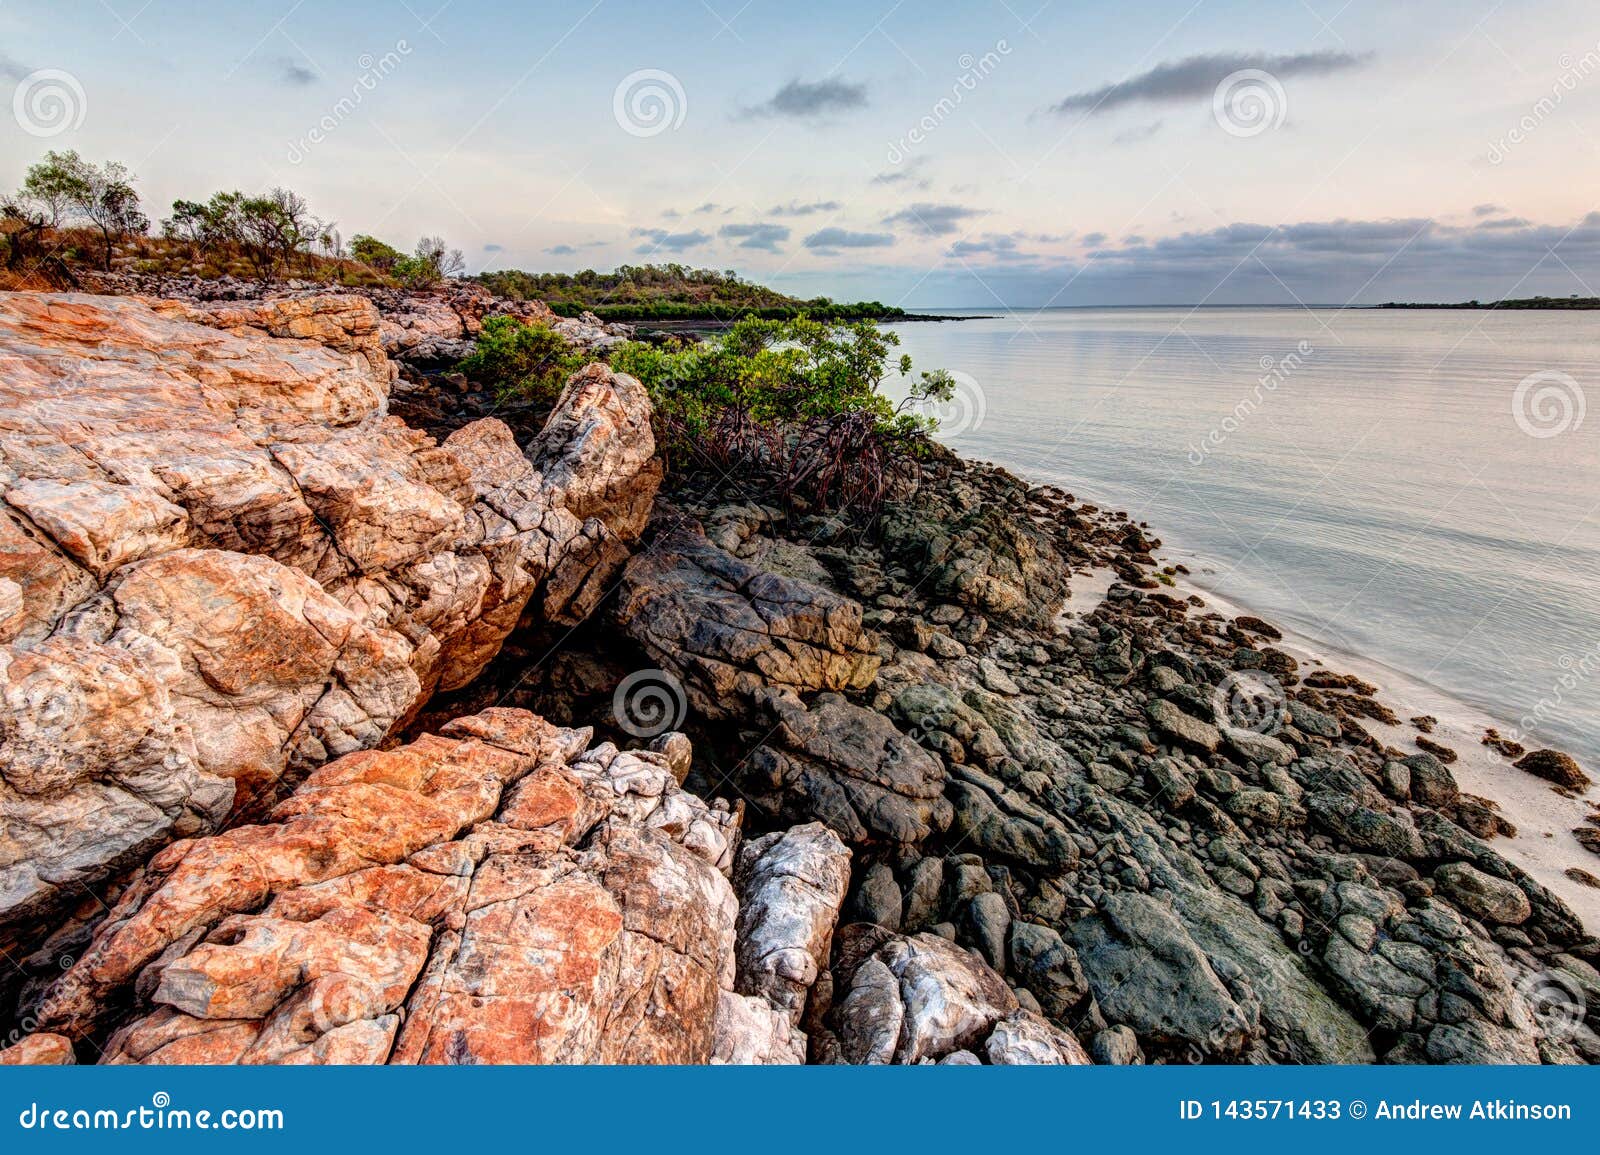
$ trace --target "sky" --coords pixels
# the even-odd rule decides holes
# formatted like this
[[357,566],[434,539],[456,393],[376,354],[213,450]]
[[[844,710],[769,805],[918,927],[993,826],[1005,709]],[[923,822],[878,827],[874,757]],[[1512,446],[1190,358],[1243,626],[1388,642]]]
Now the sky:
[[471,269],[572,270],[665,261],[729,270],[791,292],[926,307],[1377,302],[1600,293],[1600,7],[1591,0],[1478,0],[1123,3],[699,0],[678,3],[590,0],[516,5],[478,0],[260,0],[251,4],[178,0],[0,0],[0,188],[16,187],[30,164],[54,147],[129,165],[152,218],[223,188],[293,187],[346,237],[368,232],[407,249],[422,234],[440,234],[463,250]]

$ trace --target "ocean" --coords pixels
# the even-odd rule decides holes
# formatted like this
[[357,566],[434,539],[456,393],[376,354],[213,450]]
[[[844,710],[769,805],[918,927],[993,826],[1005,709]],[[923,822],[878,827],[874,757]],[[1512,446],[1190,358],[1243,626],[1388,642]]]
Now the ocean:
[[1271,308],[1116,308],[1005,312],[991,319],[894,325],[917,371],[944,367],[958,376],[957,398],[944,409],[942,438],[957,450],[1144,520],[1165,545],[1158,555],[1191,568],[1194,584],[1292,629],[1332,652],[1361,656],[1483,711],[1529,746],[1564,749],[1600,773],[1600,413],[1586,415],[1588,393],[1600,405],[1600,313]]

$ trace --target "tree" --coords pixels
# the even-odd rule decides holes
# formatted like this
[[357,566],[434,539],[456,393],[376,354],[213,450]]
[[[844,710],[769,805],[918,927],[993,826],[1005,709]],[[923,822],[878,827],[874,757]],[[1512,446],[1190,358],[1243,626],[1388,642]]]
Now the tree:
[[149,221],[141,209],[132,176],[123,164],[113,161],[98,165],[84,160],[76,151],[48,152],[43,160],[29,168],[19,198],[37,211],[52,229],[72,221],[83,222],[101,233],[105,268],[109,271],[116,242],[132,235],[141,235],[149,229]]
[[76,152],[58,153],[51,151],[42,161],[29,168],[19,195],[40,210],[48,228],[58,228],[75,212],[77,204],[89,194],[84,163]]
[[460,275],[465,270],[465,261],[460,249],[448,249],[443,237],[425,236],[420,239],[412,256],[402,258],[394,265],[394,273],[409,287],[431,287],[443,279]]
[[404,254],[392,246],[376,238],[366,234],[358,234],[350,241],[349,250],[352,257],[378,271],[386,273],[392,271],[399,262],[405,259]]
[[291,269],[296,256],[309,253],[311,247],[328,227],[311,215],[304,198],[288,189],[276,187],[263,196],[244,198],[238,202],[237,229],[259,277],[265,284],[274,280],[281,269]]

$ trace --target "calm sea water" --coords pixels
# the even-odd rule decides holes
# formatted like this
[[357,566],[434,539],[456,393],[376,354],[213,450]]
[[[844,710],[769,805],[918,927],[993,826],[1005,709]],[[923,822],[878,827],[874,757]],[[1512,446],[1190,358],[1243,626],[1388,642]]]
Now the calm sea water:
[[896,327],[918,369],[945,367],[959,374],[961,404],[945,417],[952,447],[1147,520],[1171,557],[1191,565],[1200,584],[1337,649],[1374,659],[1472,704],[1600,771],[1600,314],[1274,309],[1064,309],[1016,313],[993,319]]

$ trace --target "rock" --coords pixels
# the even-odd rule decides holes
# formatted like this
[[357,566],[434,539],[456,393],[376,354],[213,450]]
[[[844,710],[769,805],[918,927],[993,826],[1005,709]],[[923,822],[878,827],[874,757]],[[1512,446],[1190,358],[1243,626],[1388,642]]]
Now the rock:
[[1288,705],[1293,726],[1305,733],[1334,741],[1342,735],[1342,727],[1338,719],[1332,715],[1308,705],[1296,698],[1289,698]]
[[950,830],[957,837],[994,856],[1037,867],[1070,870],[1077,862],[1078,848],[1060,821],[995,779],[968,767],[955,767],[946,790],[954,809]]
[[853,921],[872,923],[892,931],[899,931],[902,921],[902,895],[892,869],[885,863],[875,863],[866,870],[852,902]]
[[1018,921],[1012,923],[1009,943],[1012,975],[1037,998],[1044,1015],[1059,1021],[1065,1020],[1089,993],[1089,985],[1076,954],[1062,939],[1059,933],[1050,927],[1028,922]]
[[983,1046],[992,1065],[1092,1065],[1089,1057],[1075,1037],[1052,1026],[1035,1012],[1020,1009],[998,1022]]
[[629,561],[618,591],[615,617],[620,627],[662,667],[681,682],[696,713],[713,721],[734,715],[760,691],[782,689],[801,691],[862,689],[876,676],[879,660],[863,636],[861,606],[809,583],[764,572],[710,544],[697,524],[662,530],[649,548]]
[[806,1061],[806,1039],[804,1033],[792,1024],[789,1014],[760,997],[736,994],[724,990],[719,993],[710,1063],[738,1065],[800,1065]]
[[820,694],[808,707],[792,690],[761,691],[756,698],[771,720],[763,731],[764,739],[735,771],[739,788],[765,811],[787,821],[821,820],[852,845],[874,838],[914,845],[949,827],[953,808],[944,795],[945,772],[940,762],[881,715],[857,706],[836,694]]
[[852,1064],[883,1065],[893,1062],[898,1047],[905,1011],[898,978],[883,961],[873,956],[856,969],[850,990],[837,1007],[838,1032],[845,1061]]
[[979,662],[979,674],[982,684],[991,691],[1009,696],[1017,696],[1022,692],[1018,684],[991,659],[982,657]]
[[749,841],[740,850],[734,884],[740,901],[737,983],[739,993],[762,996],[798,1021],[805,1008],[806,997],[819,972],[827,966],[833,930],[849,884],[850,852],[832,831],[816,822]]
[[1167,699],[1155,699],[1148,706],[1146,712],[1150,720],[1164,735],[1181,743],[1210,753],[1215,752],[1223,739],[1217,727],[1193,717]]
[[725,1059],[795,1057],[794,1036],[758,1007],[734,1004],[736,899],[725,874],[732,865],[733,816],[680,791],[663,755],[586,746],[589,732],[559,729],[522,710],[490,710],[394,750],[353,753],[320,768],[262,824],[170,846],[123,896],[81,957],[39,1002],[48,1026],[74,1038],[101,1027],[109,1006],[132,1005],[107,1042],[104,1062],[196,1062],[706,1062],[714,1055],[719,1021]]
[[937,920],[940,912],[940,901],[944,880],[944,862],[941,858],[931,856],[920,858],[912,869],[910,882],[905,891],[902,920],[903,927],[909,931],[916,931]]
[[1532,915],[1532,908],[1527,895],[1515,883],[1490,876],[1466,863],[1449,863],[1438,867],[1433,876],[1440,894],[1472,917],[1491,923],[1514,925],[1525,922]]
[[849,988],[838,1004],[842,1045],[853,1061],[883,1061],[891,1035],[895,1041],[890,1061],[903,1065],[941,1058],[953,1051],[980,1048],[1000,1020],[1018,1010],[1016,999],[999,976],[973,954],[935,935],[920,934],[909,937],[889,936],[849,975]]
[[1565,753],[1548,749],[1541,749],[1529,753],[1513,763],[1515,767],[1558,785],[1574,789],[1587,789],[1592,783],[1573,758]]
[[1251,730],[1234,727],[1223,727],[1221,731],[1223,739],[1230,748],[1248,763],[1274,763],[1280,765],[1287,765],[1295,760],[1296,754],[1290,746],[1276,738]]
[[1129,1026],[1141,1037],[1169,1045],[1188,1044],[1200,1047],[1206,1054],[1224,1057],[1239,1054],[1251,1038],[1249,1016],[1241,1009],[1206,957],[1167,907],[1147,895],[1125,891],[1107,895],[1098,911],[1071,925],[1068,936],[1076,951],[1100,1009],[1110,1022]]
[[1350,796],[1324,791],[1319,791],[1308,795],[1306,802],[1312,817],[1323,827],[1356,849],[1403,859],[1421,858],[1424,853],[1423,842],[1415,827],[1409,825],[1396,816],[1363,806]]
[[1431,752],[1407,757],[1402,763],[1409,769],[1410,797],[1424,805],[1440,810],[1448,810],[1455,806],[1460,797],[1460,790],[1451,772]]
[[967,931],[990,965],[1000,974],[1005,974],[1007,969],[1006,945],[1011,923],[1010,913],[1003,898],[997,893],[990,891],[975,896],[968,904],[965,918]]
[[30,1066],[35,1065],[74,1065],[76,1061],[71,1040],[62,1035],[49,1033],[35,1033],[25,1036],[14,1044],[0,1050],[0,1065]]
[[1066,592],[1068,570],[1048,535],[1019,514],[1016,504],[988,499],[956,476],[944,484],[922,485],[908,501],[886,503],[880,520],[886,551],[903,563],[915,583],[932,596],[991,617],[1046,625]]
[[1108,1065],[1143,1065],[1144,1058],[1135,1034],[1129,1027],[1119,1025],[1107,1028],[1096,1033],[1090,1051],[1094,1063]]
[[0,744],[7,773],[0,789],[0,949],[10,952],[92,886],[135,865],[174,838],[208,832],[229,816],[258,817],[286,774],[290,784],[327,759],[377,745],[439,688],[454,689],[476,678],[541,588],[546,610],[577,609],[638,532],[658,479],[643,386],[597,365],[565,392],[532,461],[521,453],[505,424],[489,418],[461,428],[442,446],[385,413],[395,369],[381,346],[378,312],[363,298],[327,295],[209,304],[67,294],[7,293],[0,301],[0,491],[0,611]]

